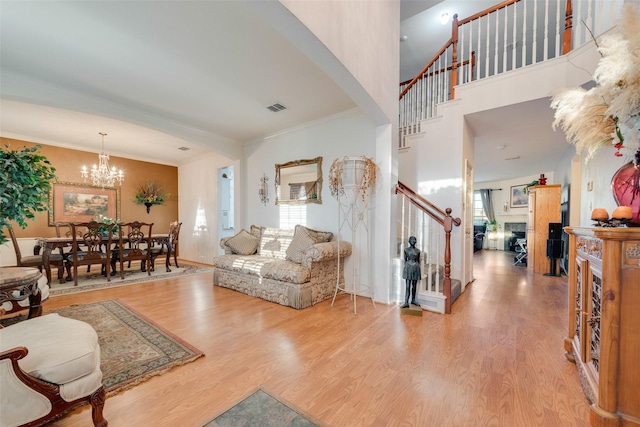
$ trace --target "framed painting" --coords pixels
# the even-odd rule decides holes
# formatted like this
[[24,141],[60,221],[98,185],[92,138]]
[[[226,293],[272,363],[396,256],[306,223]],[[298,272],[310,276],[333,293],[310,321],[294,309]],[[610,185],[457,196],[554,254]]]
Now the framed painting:
[[525,188],[527,187],[527,184],[516,186],[510,186],[510,208],[520,208],[528,206],[528,196],[525,192]]
[[109,218],[116,219],[120,217],[120,188],[112,187],[106,187],[104,188],[74,183],[53,183],[49,195],[49,225],[52,226],[56,223],[83,222],[87,222],[99,218],[101,215]]

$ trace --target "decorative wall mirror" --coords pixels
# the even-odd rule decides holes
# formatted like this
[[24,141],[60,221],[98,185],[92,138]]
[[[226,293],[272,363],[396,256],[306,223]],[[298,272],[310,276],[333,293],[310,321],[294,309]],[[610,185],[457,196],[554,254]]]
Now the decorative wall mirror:
[[321,195],[322,187],[322,156],[312,159],[291,161],[283,164],[276,164],[276,176],[275,180],[276,198],[276,205],[297,204],[322,203]]

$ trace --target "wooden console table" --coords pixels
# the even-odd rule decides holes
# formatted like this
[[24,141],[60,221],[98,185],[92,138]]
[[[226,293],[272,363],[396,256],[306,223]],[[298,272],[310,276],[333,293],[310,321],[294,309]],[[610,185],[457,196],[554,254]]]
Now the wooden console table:
[[[8,301],[13,303],[29,298],[29,309],[28,318],[40,316],[42,312],[41,301],[41,293],[38,286],[38,280],[42,275],[38,269],[25,267],[4,267],[0,269],[0,304]],[[18,311],[14,309],[10,312]]]
[[603,427],[640,426],[640,228],[588,228],[566,227],[565,231],[569,234],[569,322],[568,335],[564,341],[565,356],[576,364],[582,387],[591,404],[590,421],[593,426]]

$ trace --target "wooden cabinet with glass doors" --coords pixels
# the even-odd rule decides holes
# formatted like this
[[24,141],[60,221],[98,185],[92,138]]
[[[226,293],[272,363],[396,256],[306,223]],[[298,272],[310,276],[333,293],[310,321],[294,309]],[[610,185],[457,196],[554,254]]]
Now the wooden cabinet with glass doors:
[[601,427],[618,426],[640,426],[640,228],[588,228],[566,227],[565,231],[569,234],[569,310],[568,335],[564,341],[565,356],[576,364],[582,387],[591,405],[590,420],[592,425]]

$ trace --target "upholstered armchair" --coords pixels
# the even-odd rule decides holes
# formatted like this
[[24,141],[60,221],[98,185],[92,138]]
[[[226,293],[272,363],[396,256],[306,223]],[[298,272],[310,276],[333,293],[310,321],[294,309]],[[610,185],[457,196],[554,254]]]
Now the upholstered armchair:
[[102,414],[105,398],[105,392],[102,382],[102,373],[100,367],[100,349],[96,332],[89,324],[73,319],[62,317],[57,314],[50,314],[18,322],[10,326],[0,329],[0,427],[29,426],[39,426],[59,417],[85,403],[90,403],[92,407],[92,418],[94,427],[104,427],[108,425]]

